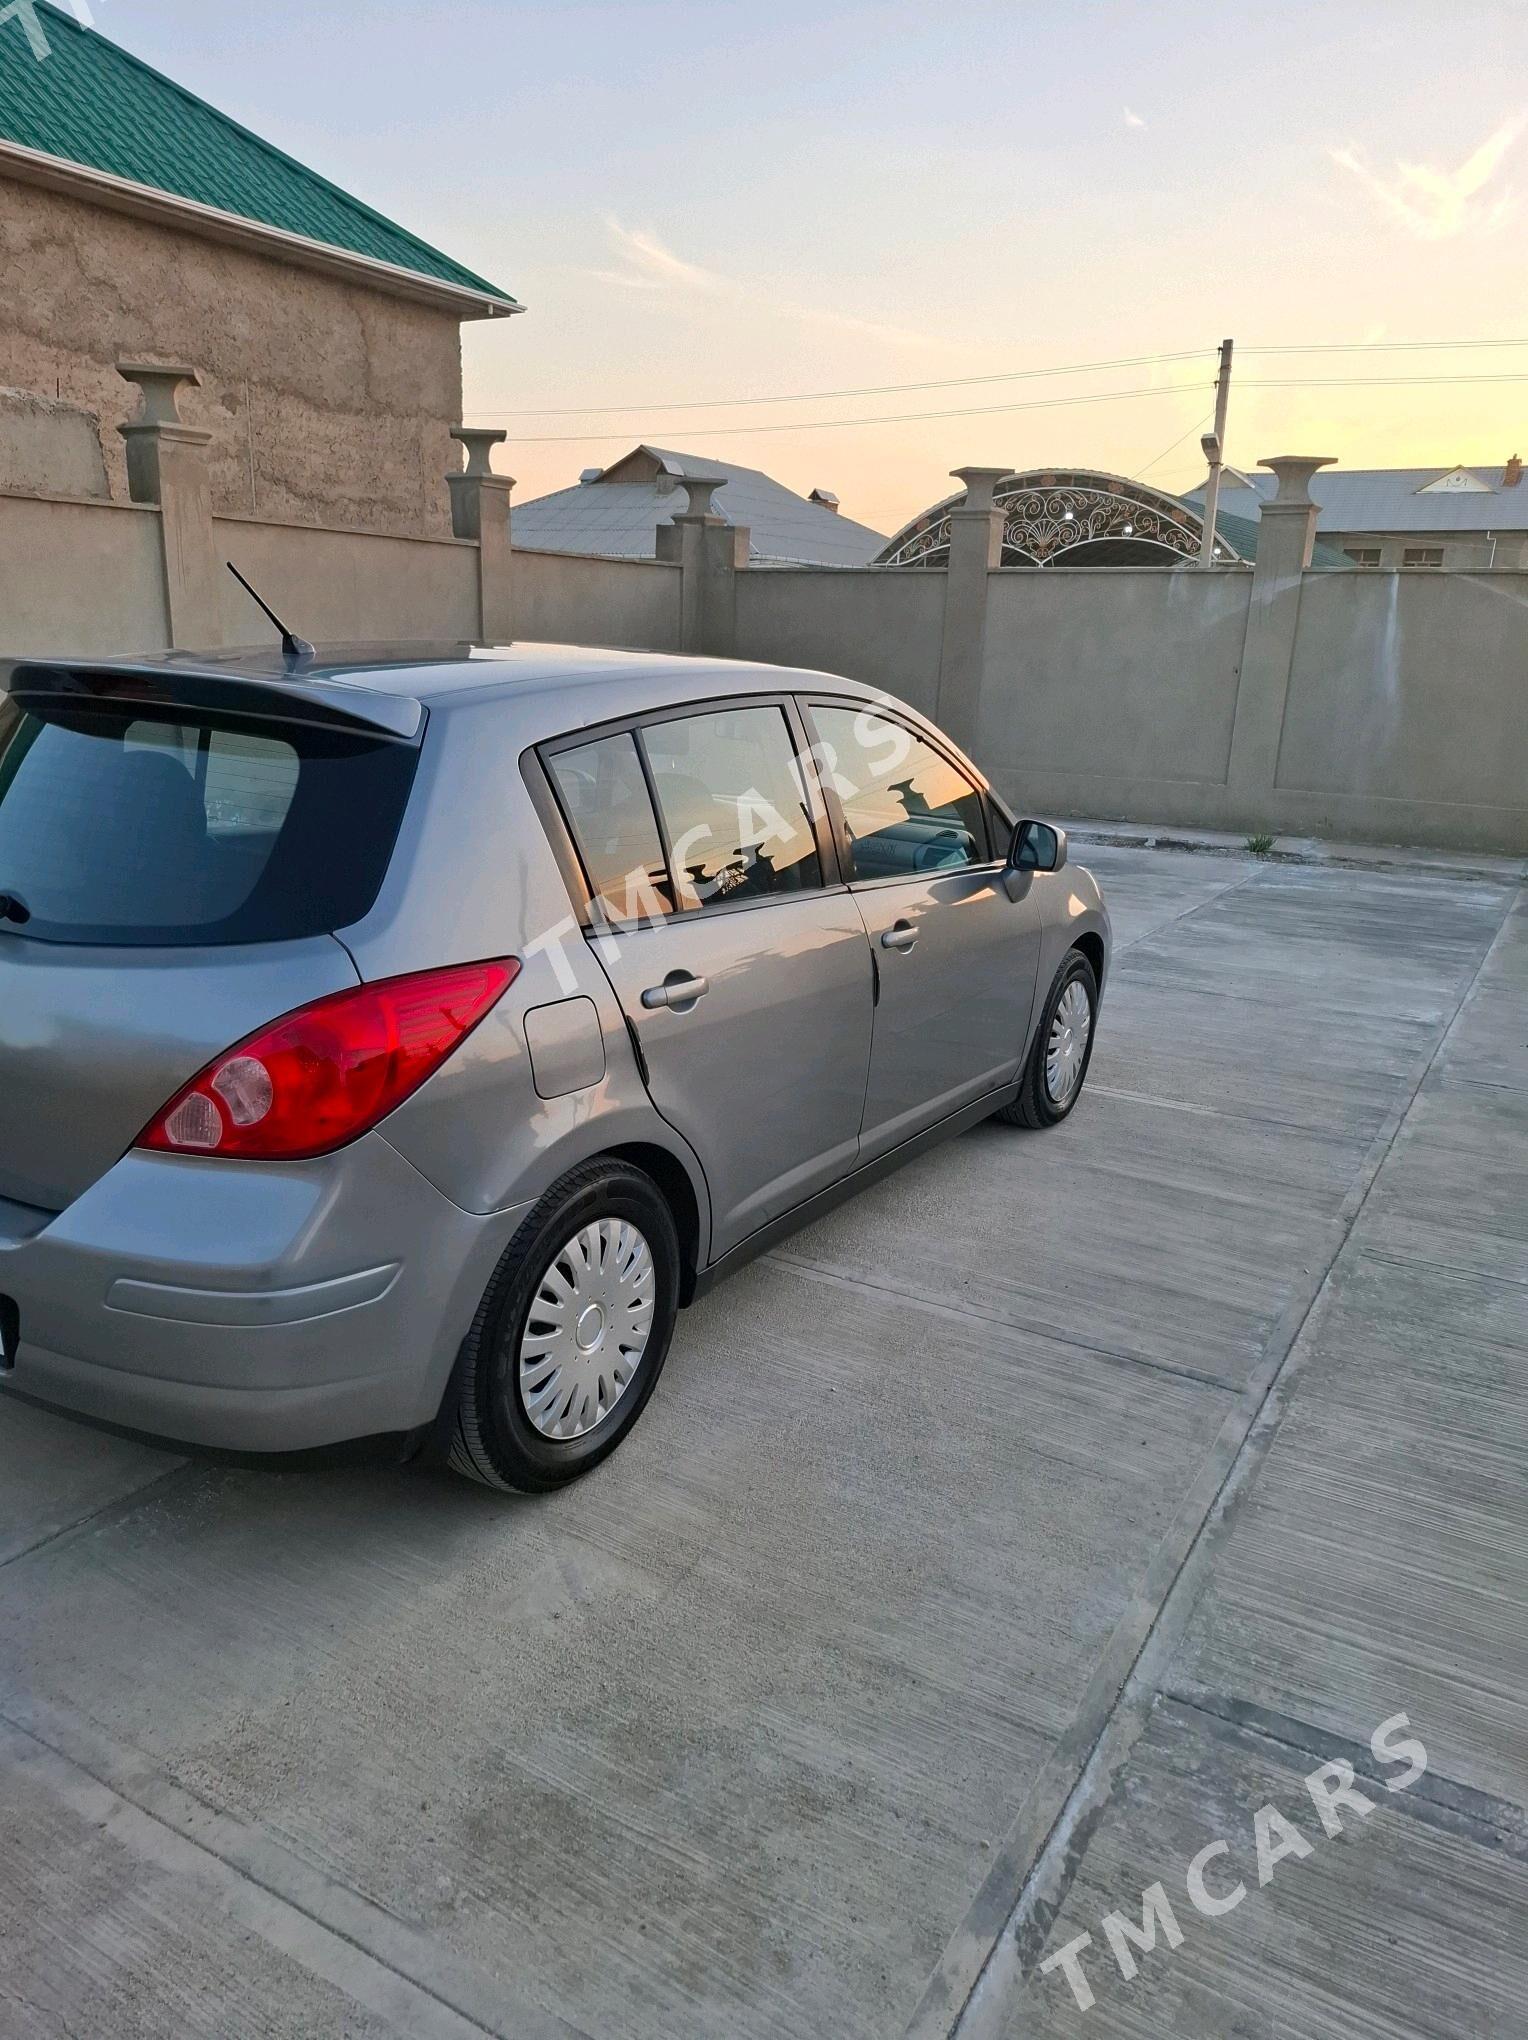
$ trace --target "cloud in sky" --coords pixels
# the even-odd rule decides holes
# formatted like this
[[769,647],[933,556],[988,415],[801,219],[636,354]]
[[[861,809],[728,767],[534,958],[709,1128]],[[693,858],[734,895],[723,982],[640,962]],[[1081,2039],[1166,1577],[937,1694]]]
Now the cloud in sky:
[[602,282],[627,289],[678,292],[772,310],[777,315],[799,323],[816,325],[874,340],[924,347],[942,344],[934,336],[860,318],[828,308],[797,303],[783,297],[764,284],[731,276],[691,263],[673,251],[651,230],[627,228],[612,216],[604,224],[619,266],[587,272]]
[[628,229],[611,217],[605,222],[611,243],[623,266],[617,269],[591,272],[602,280],[628,288],[647,289],[678,287],[710,295],[726,294],[725,280],[679,257],[650,232]]
[[1143,129],[1147,126],[1147,121],[1127,104],[1123,109],[1123,120],[1126,128]]
[[1454,170],[1443,170],[1432,164],[1397,161],[1393,178],[1387,179],[1374,170],[1361,150],[1351,145],[1329,150],[1332,161],[1354,176],[1396,221],[1419,238],[1439,241],[1471,231],[1490,231],[1502,225],[1515,207],[1515,195],[1509,186],[1490,191],[1511,150],[1528,125],[1528,115],[1521,114],[1501,123]]

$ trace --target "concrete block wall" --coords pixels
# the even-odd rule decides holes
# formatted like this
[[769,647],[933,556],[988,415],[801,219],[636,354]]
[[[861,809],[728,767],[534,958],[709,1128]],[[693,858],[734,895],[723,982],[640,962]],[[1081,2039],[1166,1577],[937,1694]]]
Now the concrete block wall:
[[1528,573],[1302,572],[1293,595],[1293,626],[1279,651],[1285,677],[1256,770],[1233,775],[1230,753],[1240,707],[1246,724],[1251,683],[1245,649],[1257,579],[1248,573],[1008,570],[994,577],[992,629],[975,754],[1012,800],[1061,815],[1496,851],[1528,853]]
[[770,568],[752,569],[738,578],[736,610],[736,655],[848,675],[879,687],[931,715],[935,713],[945,608],[944,575],[917,569]]
[[461,431],[471,458],[450,484],[454,537],[403,537],[215,513],[208,484],[212,438],[175,411],[184,371],[125,369],[144,389],[143,413],[126,426],[139,504],[0,493],[0,657],[270,643],[271,631],[224,570],[231,557],[300,632],[317,640],[557,641],[735,657],[846,674],[909,701],[951,730],[1013,802],[1033,812],[1528,854],[1528,572],[1318,572],[1308,568],[1315,516],[1307,484],[1319,461],[1279,457],[1280,494],[1266,507],[1256,569],[1005,569],[994,566],[992,469],[966,469],[969,504],[953,522],[952,569],[749,568],[746,536],[714,515],[706,492],[667,529],[666,557],[642,561],[514,551],[508,479],[489,472],[490,434]]
[[1272,799],[1280,826],[1303,826],[1317,833],[1377,835],[1388,841],[1468,842],[1470,847],[1528,849],[1528,571],[1462,574],[1413,570],[1305,576]]
[[592,556],[515,549],[512,571],[515,636],[533,642],[581,643],[669,652],[680,650],[681,625],[680,604],[682,572],[677,566],[656,561],[616,560]]
[[150,507],[0,494],[0,657],[134,655],[161,649],[170,643],[160,516]]
[[1100,796],[1100,781],[1121,776],[1222,786],[1227,780],[1241,664],[1252,591],[1252,575],[1240,572],[1122,568],[1004,569],[990,577],[988,632],[975,749],[993,775],[1020,785],[1028,775],[1044,773],[1051,803],[1081,814]]
[[[410,539],[364,532],[300,527],[240,518],[213,519],[215,565],[231,560],[292,627],[314,642],[401,639],[471,642],[480,636],[476,546],[456,539]],[[221,644],[266,646],[273,640],[271,626],[227,571],[218,578]]]

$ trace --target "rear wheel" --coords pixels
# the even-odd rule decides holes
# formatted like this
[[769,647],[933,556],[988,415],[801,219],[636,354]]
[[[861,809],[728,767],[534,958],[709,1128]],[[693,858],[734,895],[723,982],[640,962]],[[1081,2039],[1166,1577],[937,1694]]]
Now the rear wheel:
[[605,1458],[636,1421],[661,1372],[672,1335],[679,1288],[679,1245],[670,1208],[650,1177],[612,1158],[582,1165],[553,1186],[526,1219],[499,1263],[465,1345],[450,1463],[458,1472],[497,1488],[540,1493],[568,1483]]
[[1052,1126],[1069,1116],[1083,1088],[1091,1058],[1097,1010],[1098,986],[1092,966],[1080,951],[1072,949],[1064,959],[1049,992],[1015,1101],[995,1115],[1006,1123],[1038,1129]]

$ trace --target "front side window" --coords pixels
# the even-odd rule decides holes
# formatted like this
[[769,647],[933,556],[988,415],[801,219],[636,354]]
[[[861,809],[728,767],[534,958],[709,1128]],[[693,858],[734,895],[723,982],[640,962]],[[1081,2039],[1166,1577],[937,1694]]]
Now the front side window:
[[761,706],[719,710],[644,727],[642,735],[669,843],[680,906],[693,908],[800,892],[823,883],[816,841],[790,725],[780,707]]
[[625,926],[667,915],[672,909],[664,851],[635,739],[628,731],[555,753],[546,761],[565,816],[576,841],[588,877],[597,918]]
[[873,709],[815,704],[811,712],[822,741],[820,769],[836,786],[847,826],[853,879],[866,880],[952,870],[984,862],[989,855],[984,797],[963,772],[905,726]]

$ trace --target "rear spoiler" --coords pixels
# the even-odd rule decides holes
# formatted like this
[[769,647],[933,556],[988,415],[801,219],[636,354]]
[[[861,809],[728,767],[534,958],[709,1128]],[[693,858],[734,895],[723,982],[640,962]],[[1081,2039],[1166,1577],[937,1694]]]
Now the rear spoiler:
[[157,663],[22,661],[0,669],[0,685],[16,703],[42,721],[56,721],[82,709],[143,706],[208,712],[371,735],[409,743],[418,738],[426,718],[422,703],[413,697],[357,686],[337,678],[270,675]]

